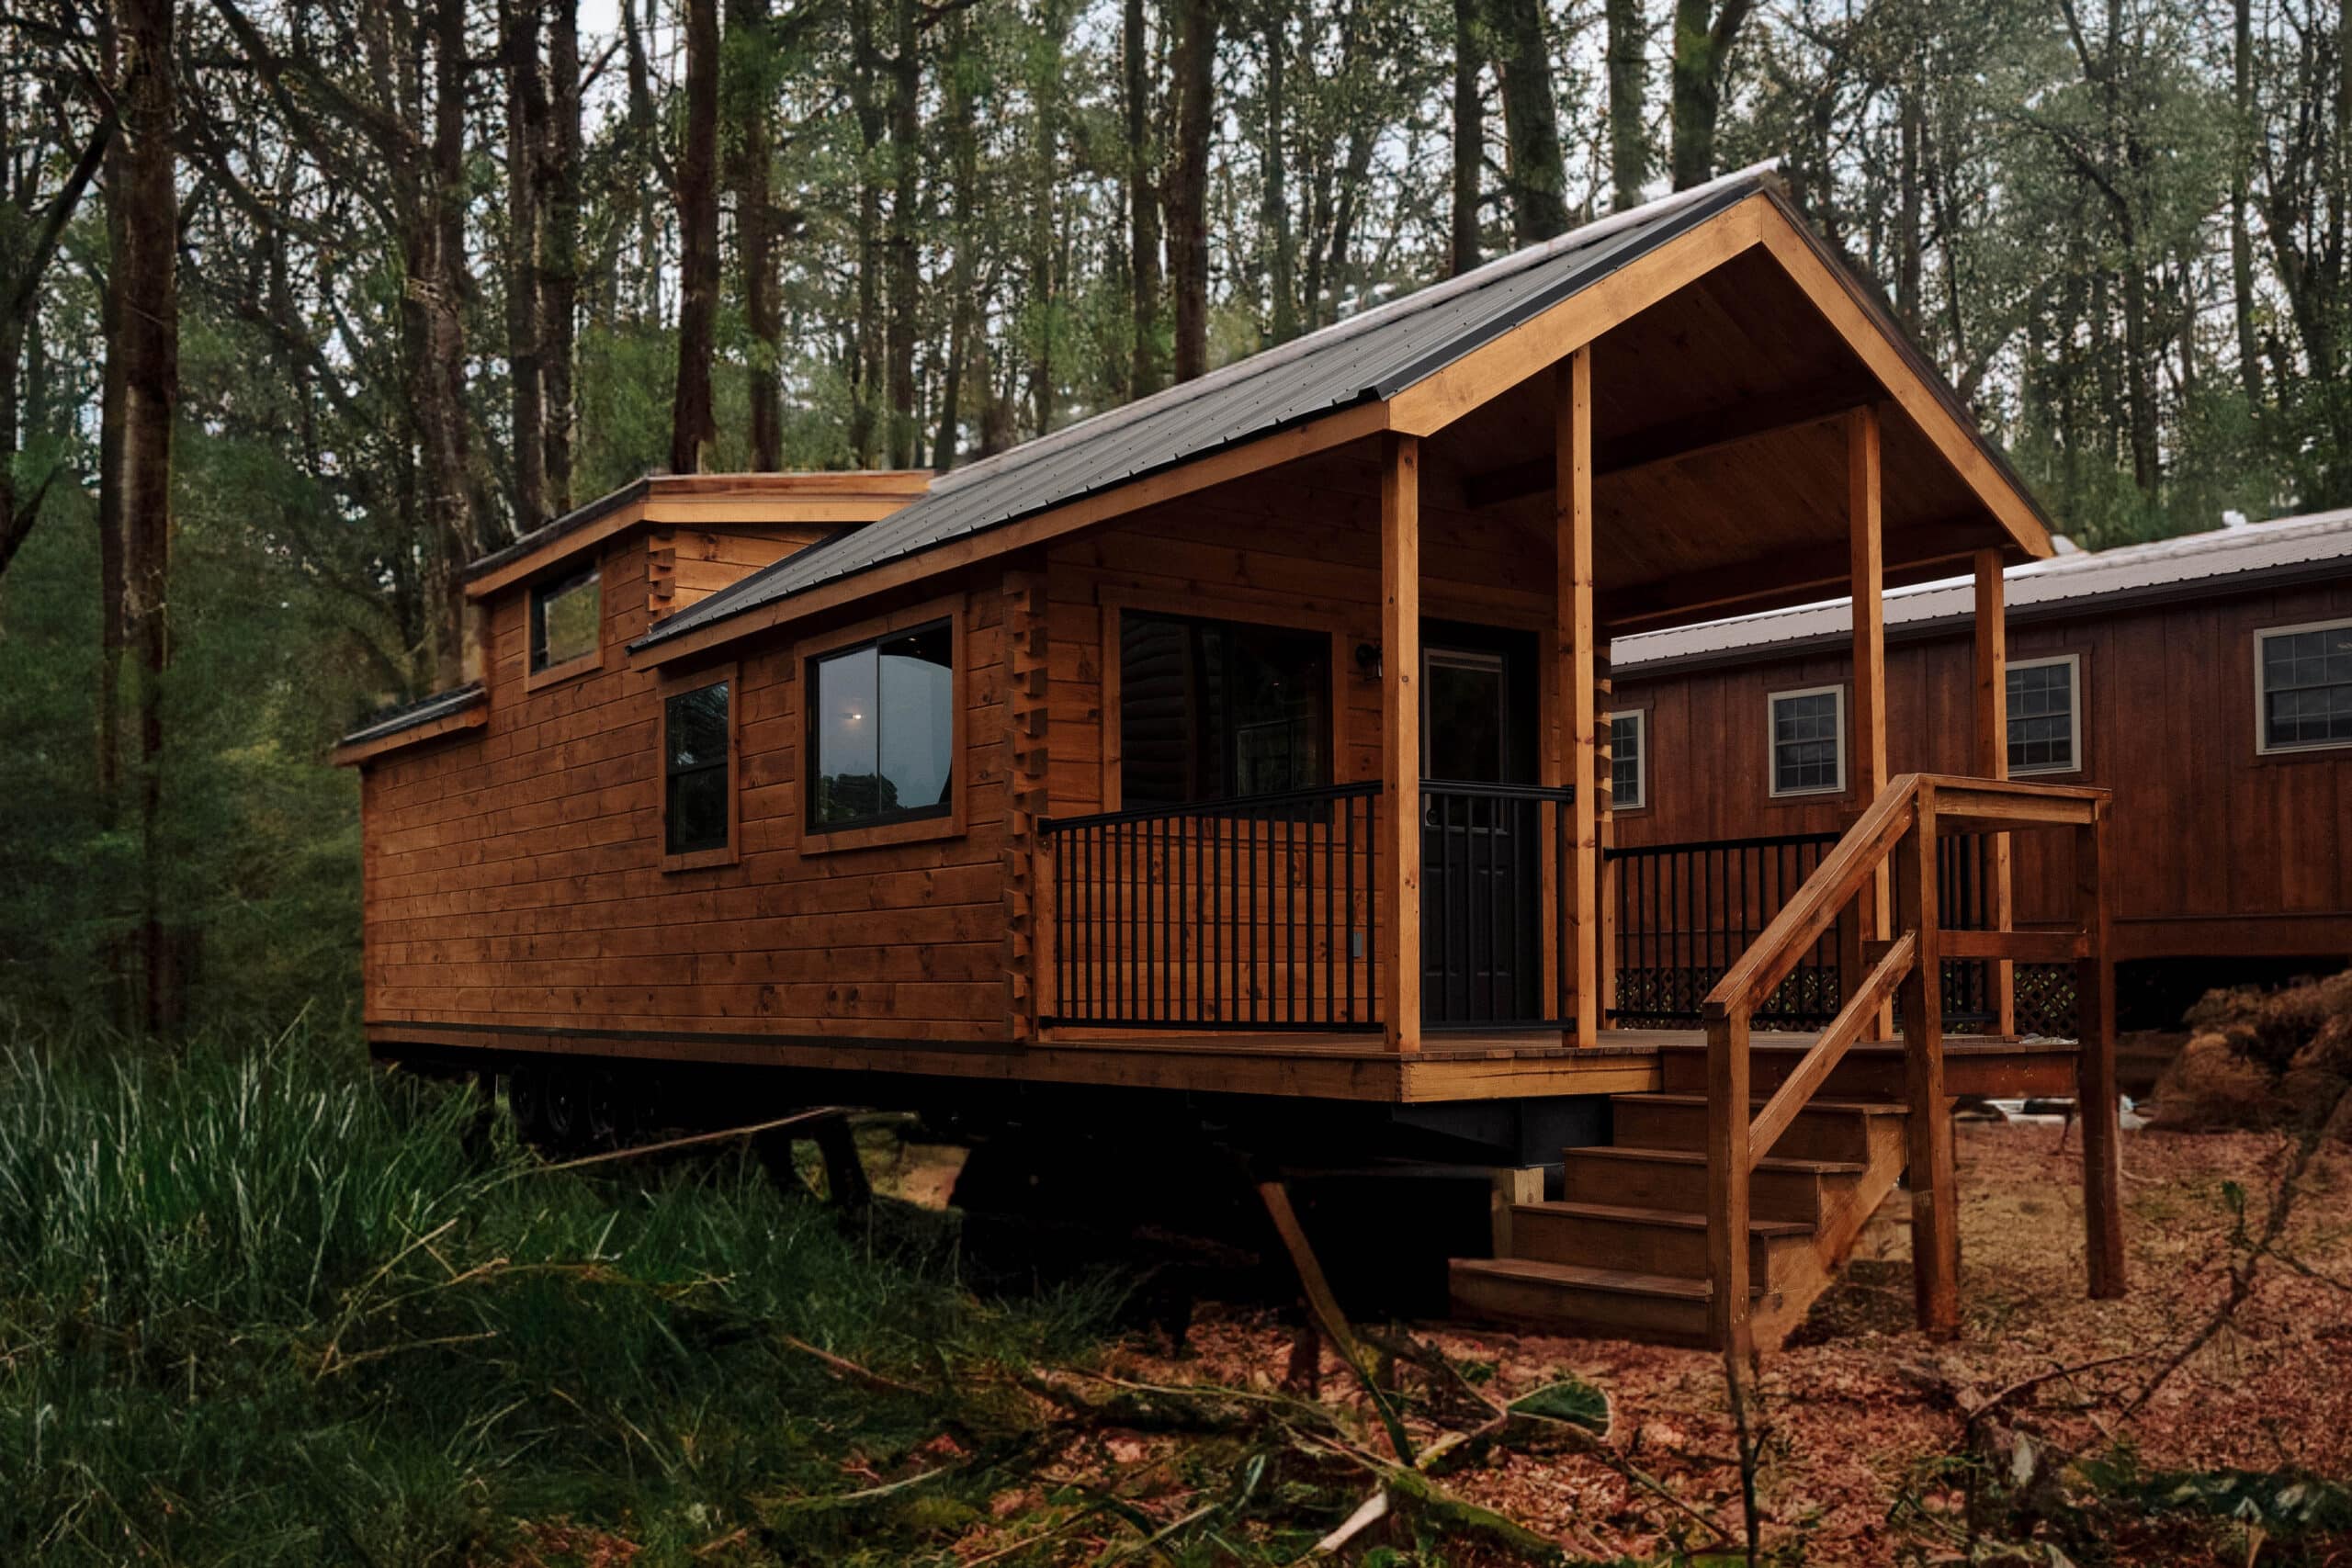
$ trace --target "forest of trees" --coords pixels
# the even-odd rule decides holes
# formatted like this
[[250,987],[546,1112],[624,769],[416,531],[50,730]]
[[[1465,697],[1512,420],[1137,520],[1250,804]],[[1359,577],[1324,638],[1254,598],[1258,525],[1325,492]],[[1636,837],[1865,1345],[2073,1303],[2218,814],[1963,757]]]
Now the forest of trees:
[[318,765],[331,738],[369,705],[452,682],[462,664],[458,572],[480,554],[646,470],[956,466],[1657,193],[1773,157],[1813,222],[1889,302],[2075,537],[2091,547],[2352,498],[2352,14],[2312,0],[45,0],[0,12],[0,999],[167,1032],[193,1009],[278,1008],[345,983],[356,945],[351,782]]

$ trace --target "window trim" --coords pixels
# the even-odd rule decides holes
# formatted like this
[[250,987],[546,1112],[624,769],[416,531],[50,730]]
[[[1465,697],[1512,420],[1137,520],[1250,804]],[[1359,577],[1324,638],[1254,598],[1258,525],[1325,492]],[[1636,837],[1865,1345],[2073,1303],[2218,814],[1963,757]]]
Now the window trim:
[[1096,602],[1101,619],[1102,756],[1099,786],[1100,809],[1107,812],[1125,809],[1121,708],[1123,701],[1121,621],[1126,612],[1230,622],[1284,631],[1327,635],[1330,640],[1329,718],[1331,785],[1355,782],[1346,742],[1350,640],[1344,617],[1306,608],[1266,606],[1212,594],[1187,596],[1105,585],[1097,592]]
[[[661,868],[664,874],[735,864],[741,861],[742,775],[741,761],[742,705],[740,664],[732,661],[682,671],[660,671],[656,682],[656,755],[654,814],[655,842],[661,852]],[[673,697],[724,682],[728,685],[727,839],[723,846],[674,853],[668,850],[669,705]]]
[[[603,562],[600,558],[568,575],[542,578],[528,584],[525,591],[525,691],[535,691],[599,671],[604,667],[606,639],[604,626],[605,604]],[[541,666],[537,663],[541,639],[543,596],[591,581],[595,584],[597,603],[597,645],[587,652],[560,662]]]
[[[1812,799],[1841,796],[1848,793],[1849,784],[1847,689],[1843,683],[1836,682],[1780,690],[1767,693],[1766,756],[1768,799]],[[1837,780],[1834,785],[1783,789],[1779,785],[1777,761],[1776,711],[1779,701],[1824,694],[1833,695],[1837,706],[1834,734]]]
[[[2083,711],[2084,693],[2081,654],[2069,652],[2052,655],[2007,660],[2004,668],[2004,714],[2005,732],[2002,739],[2004,764],[2010,778],[2042,777],[2078,774],[2085,771],[2083,742]],[[2064,664],[2069,667],[2070,717],[2069,753],[2071,761],[2067,764],[2019,767],[2007,761],[2008,737],[2006,724],[2015,716],[2009,707],[2006,686],[2007,672]]]
[[[959,836],[966,832],[970,767],[967,598],[955,593],[800,640],[792,650],[791,676],[801,694],[797,728],[799,852],[803,856]],[[950,803],[946,809],[830,827],[819,826],[813,818],[817,770],[814,726],[815,666],[820,660],[943,620],[949,626],[951,669]]]
[[1647,792],[1649,752],[1648,717],[1650,709],[1645,705],[1608,710],[1601,716],[1612,730],[1617,720],[1627,717],[1634,720],[1638,736],[1636,757],[1636,788],[1634,797],[1630,804],[1617,799],[1613,785],[1613,732],[1611,741],[1612,782],[1610,798],[1611,815],[1625,815],[1647,810],[1650,807]]
[[2352,739],[2273,745],[2268,742],[2263,646],[2267,638],[2307,633],[2352,629],[2352,617],[2338,617],[2318,621],[2254,629],[2251,643],[2251,670],[2255,698],[2253,717],[2256,756],[2280,758],[2352,750]]

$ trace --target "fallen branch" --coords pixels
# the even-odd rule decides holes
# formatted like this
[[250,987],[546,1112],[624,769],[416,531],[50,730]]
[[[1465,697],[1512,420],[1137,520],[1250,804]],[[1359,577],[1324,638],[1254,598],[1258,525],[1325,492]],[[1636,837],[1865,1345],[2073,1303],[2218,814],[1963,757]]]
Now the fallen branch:
[[931,1392],[875,1371],[851,1360],[822,1349],[787,1334],[780,1337],[781,1342],[789,1348],[815,1359],[840,1376],[880,1391],[924,1396]]
[[694,1134],[591,1155],[552,1164],[519,1168],[512,1176],[531,1172],[548,1173],[564,1171],[659,1153],[750,1137],[817,1120],[847,1114],[849,1107],[825,1106],[807,1110],[770,1121],[723,1130]]

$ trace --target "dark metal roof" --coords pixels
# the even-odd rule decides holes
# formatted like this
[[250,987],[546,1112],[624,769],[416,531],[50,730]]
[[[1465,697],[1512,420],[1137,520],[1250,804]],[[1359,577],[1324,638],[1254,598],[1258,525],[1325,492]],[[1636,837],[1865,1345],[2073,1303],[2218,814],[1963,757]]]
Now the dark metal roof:
[[650,487],[650,478],[641,478],[576,508],[469,564],[460,574],[462,580],[471,580],[517,559],[643,497]]
[[359,728],[343,737],[340,744],[351,745],[378,739],[463,711],[484,698],[481,682],[474,682],[379,711]]
[[927,494],[889,516],[766,567],[662,622],[631,646],[652,646],[816,586],[1104,491],[1353,404],[1390,398],[1774,182],[1768,166],[1758,166],[1612,216],[1127,405],[1114,409],[938,478]]
[[[2290,581],[2337,579],[2352,573],[2352,508],[2249,524],[2094,552],[2071,550],[2005,570],[2005,615],[2010,625],[2092,615],[2188,598],[2199,601]],[[1847,649],[1851,639],[1851,600],[1842,599],[1616,638],[1611,649],[1611,671],[1625,680]],[[1884,592],[1883,627],[1890,641],[1928,637],[1969,628],[1973,619],[1973,578],[1953,577]]]

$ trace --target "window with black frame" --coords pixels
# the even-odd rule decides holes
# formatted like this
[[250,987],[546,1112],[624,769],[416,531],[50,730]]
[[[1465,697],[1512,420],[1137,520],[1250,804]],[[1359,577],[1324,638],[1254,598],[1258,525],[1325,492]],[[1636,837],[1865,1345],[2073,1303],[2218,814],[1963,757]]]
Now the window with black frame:
[[664,849],[671,855],[694,854],[729,847],[730,682],[721,680],[668,696],[664,707]]
[[955,738],[953,626],[944,619],[834,651],[811,660],[809,667],[811,792],[808,812],[812,829],[827,831],[946,815],[952,810]]
[[1321,786],[1331,782],[1330,637],[1328,633],[1198,617],[1126,611],[1120,624],[1121,803],[1127,808],[1159,807],[1264,795]]
[[593,655],[600,650],[600,581],[597,570],[593,566],[572,577],[533,586],[530,597],[530,670],[536,673]]

